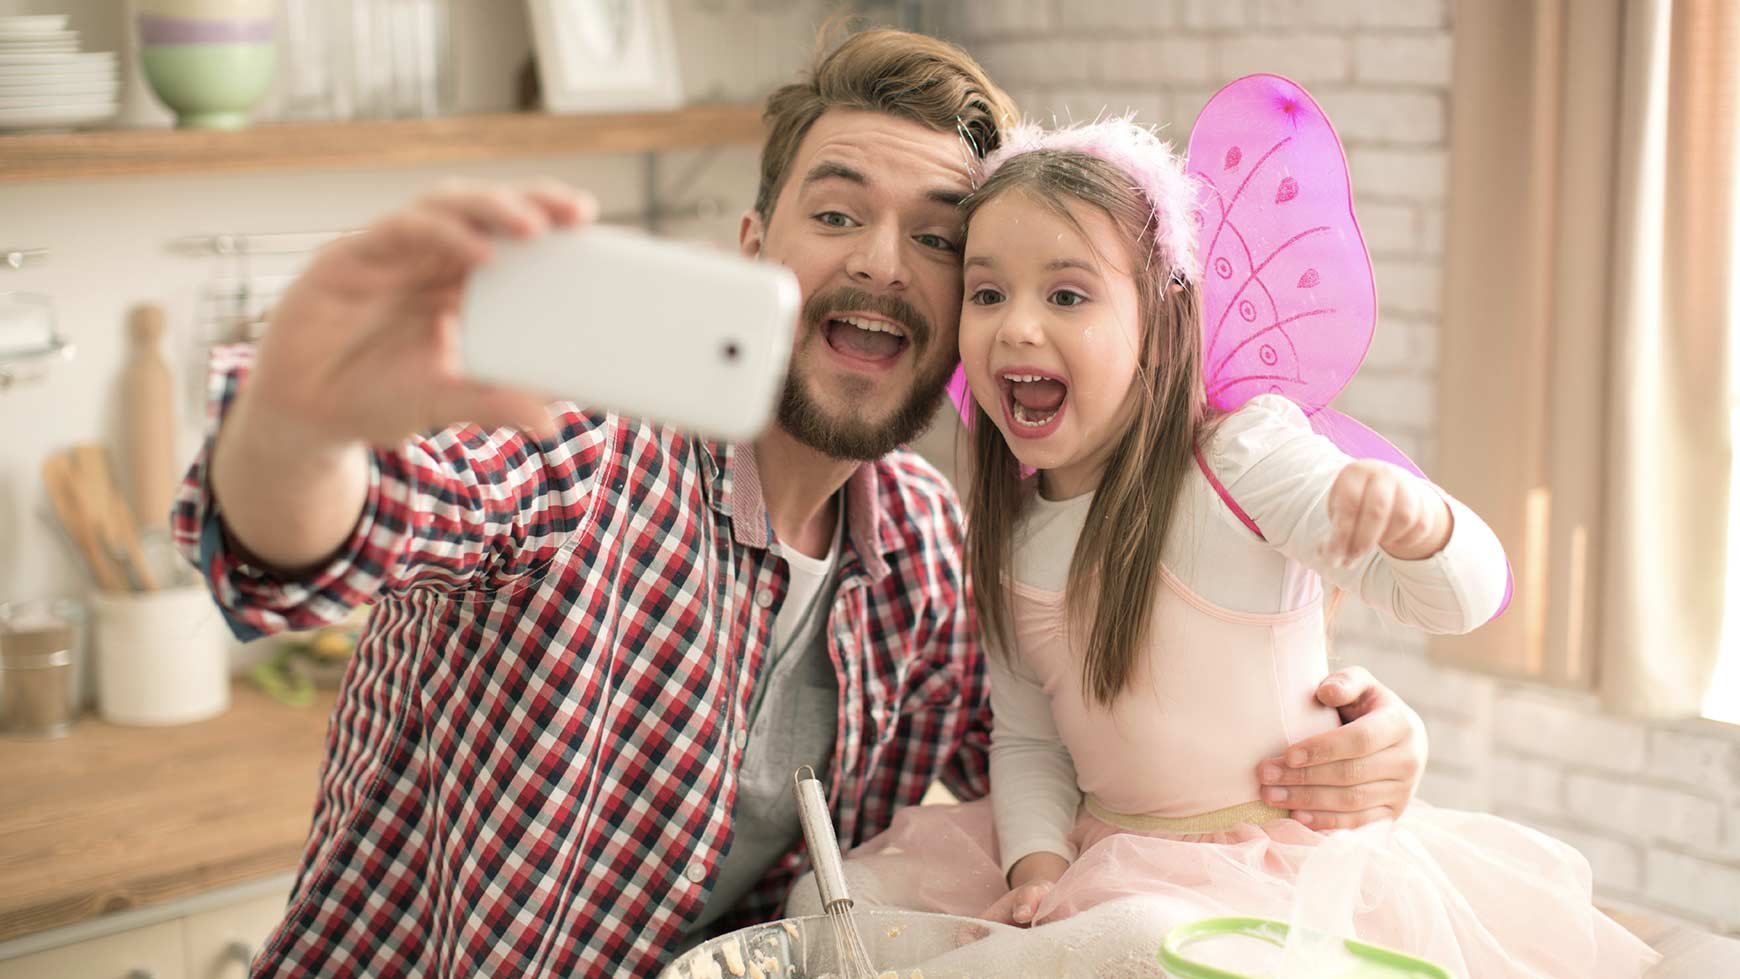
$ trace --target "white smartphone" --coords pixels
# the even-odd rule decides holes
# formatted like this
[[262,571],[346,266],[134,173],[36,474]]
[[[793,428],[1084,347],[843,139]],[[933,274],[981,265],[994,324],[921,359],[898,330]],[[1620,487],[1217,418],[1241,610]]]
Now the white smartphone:
[[701,435],[743,441],[760,433],[770,421],[784,380],[802,297],[795,276],[785,267],[695,245],[667,241],[622,228],[592,225],[584,229],[552,232],[528,241],[500,241],[493,259],[473,273],[463,305],[461,346],[467,372],[478,379],[511,385]]

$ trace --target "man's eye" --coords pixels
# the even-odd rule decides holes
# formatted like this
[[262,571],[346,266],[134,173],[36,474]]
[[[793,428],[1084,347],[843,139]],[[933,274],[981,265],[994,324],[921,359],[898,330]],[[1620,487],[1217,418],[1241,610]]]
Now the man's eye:
[[1065,289],[1053,293],[1052,302],[1057,305],[1065,307],[1078,306],[1087,301],[1087,297],[1081,293]]
[[853,223],[851,218],[841,212],[829,211],[816,215],[816,219],[828,227],[841,228],[850,227]]
[[1002,295],[994,289],[982,288],[971,294],[970,301],[976,305],[992,305],[1002,301]]
[[924,234],[917,236],[917,240],[927,247],[944,251],[953,252],[957,249],[955,245],[950,239],[934,234]]

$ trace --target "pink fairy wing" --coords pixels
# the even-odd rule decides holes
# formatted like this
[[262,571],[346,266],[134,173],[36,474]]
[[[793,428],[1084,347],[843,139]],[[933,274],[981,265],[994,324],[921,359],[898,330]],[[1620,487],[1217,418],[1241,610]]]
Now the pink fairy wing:
[[973,420],[972,404],[973,396],[966,379],[964,365],[957,364],[956,369],[947,387],[948,396],[965,424],[970,427]]
[[1262,393],[1281,393],[1310,411],[1328,404],[1353,375],[1366,354],[1375,324],[1376,296],[1370,261],[1354,214],[1346,160],[1335,132],[1322,110],[1300,86],[1274,74],[1244,76],[1220,90],[1203,110],[1191,134],[1187,166],[1201,186],[1193,221],[1199,217],[1205,345],[1204,371],[1211,403],[1229,412]]
[[1328,438],[1349,455],[1357,459],[1375,459],[1399,466],[1422,478],[1427,478],[1420,468],[1402,451],[1372,429],[1335,409],[1323,408],[1310,414],[1309,421],[1314,430]]

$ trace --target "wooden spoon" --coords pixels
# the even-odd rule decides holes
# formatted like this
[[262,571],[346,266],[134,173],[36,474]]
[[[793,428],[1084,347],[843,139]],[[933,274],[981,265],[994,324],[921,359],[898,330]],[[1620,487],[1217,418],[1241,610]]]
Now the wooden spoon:
[[100,539],[98,528],[92,519],[86,516],[84,501],[70,455],[55,452],[43,461],[42,474],[49,500],[60,522],[83,556],[99,587],[105,591],[116,592],[129,590],[125,576],[108,555]]
[[133,516],[112,475],[104,449],[100,445],[86,443],[75,446],[72,452],[74,463],[87,514],[94,514],[101,539],[127,576],[140,590],[153,591],[159,587],[147,561]]

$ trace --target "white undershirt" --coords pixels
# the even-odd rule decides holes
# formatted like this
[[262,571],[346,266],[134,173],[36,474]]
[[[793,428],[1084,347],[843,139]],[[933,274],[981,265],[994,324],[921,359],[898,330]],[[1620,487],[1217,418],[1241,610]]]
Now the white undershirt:
[[789,565],[790,577],[787,593],[775,620],[773,649],[776,661],[790,649],[800,648],[819,632],[826,618],[824,614],[815,614],[816,597],[833,577],[838,561],[843,533],[845,505],[843,500],[835,499],[837,517],[828,552],[821,558],[812,557],[782,543],[774,545]]

